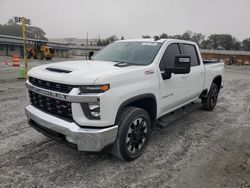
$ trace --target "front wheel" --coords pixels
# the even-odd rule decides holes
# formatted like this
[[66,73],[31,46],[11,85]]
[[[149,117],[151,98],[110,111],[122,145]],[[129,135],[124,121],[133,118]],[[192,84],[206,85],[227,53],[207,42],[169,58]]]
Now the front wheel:
[[27,59],[30,59],[32,56],[32,52],[28,51],[27,54]]
[[42,53],[37,53],[37,59],[42,60],[44,59],[44,57]]
[[207,97],[202,99],[202,106],[204,110],[212,111],[215,107],[216,106],[218,97],[219,89],[218,85],[216,83],[212,83],[211,87],[207,96]]
[[147,112],[144,110],[140,108],[134,107],[127,107],[122,113],[118,121],[118,126],[119,126],[116,140],[113,146],[113,150],[112,153],[118,158],[122,160],[129,161],[131,161],[139,157],[143,152],[147,143],[148,143],[149,138],[151,130],[151,123],[150,118]]

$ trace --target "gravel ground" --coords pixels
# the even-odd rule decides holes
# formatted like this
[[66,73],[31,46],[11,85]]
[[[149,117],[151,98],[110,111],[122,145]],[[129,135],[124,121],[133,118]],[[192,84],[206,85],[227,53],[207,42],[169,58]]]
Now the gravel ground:
[[225,71],[225,77],[224,88],[220,94],[216,109],[212,112],[208,112],[198,109],[163,129],[157,128],[153,131],[148,147],[142,156],[136,160],[129,163],[120,161],[110,155],[90,154],[75,151],[51,140],[29,127],[24,114],[24,108],[27,103],[27,98],[23,80],[16,79],[0,81],[0,187],[195,187],[209,188],[224,187],[235,187],[250,188],[250,67],[244,66],[240,67],[228,66]]
[[[10,80],[14,78],[19,78],[20,76],[20,68],[18,67],[13,67],[12,64],[12,58],[9,56],[0,56],[0,81],[3,80]],[[84,56],[75,56],[77,57],[67,58],[56,58],[56,57],[51,60],[47,60],[29,59],[28,62],[28,69],[29,69],[36,66],[45,64],[58,62],[65,61],[70,61],[86,59],[86,57]],[[23,66],[24,66],[24,59],[20,58],[20,65]],[[8,65],[5,64],[6,61]]]

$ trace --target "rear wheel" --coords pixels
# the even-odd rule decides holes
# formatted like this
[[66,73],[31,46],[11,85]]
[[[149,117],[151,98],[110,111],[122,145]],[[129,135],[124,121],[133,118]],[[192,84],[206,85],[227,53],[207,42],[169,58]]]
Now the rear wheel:
[[32,52],[28,51],[27,54],[27,59],[30,59],[32,56]]
[[118,121],[118,126],[119,126],[116,140],[113,146],[113,150],[112,153],[118,158],[122,160],[129,161],[133,160],[139,157],[143,152],[147,143],[148,143],[149,138],[151,130],[151,123],[150,118],[147,112],[144,110],[140,108],[134,107],[127,107],[122,113]]
[[216,106],[218,97],[219,89],[218,85],[216,83],[212,83],[212,85],[207,96],[207,97],[202,99],[202,106],[204,110],[212,111],[215,107]]

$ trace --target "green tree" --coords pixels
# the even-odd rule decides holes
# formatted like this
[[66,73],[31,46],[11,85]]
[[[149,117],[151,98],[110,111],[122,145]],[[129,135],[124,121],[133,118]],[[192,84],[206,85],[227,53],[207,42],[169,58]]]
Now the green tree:
[[202,43],[205,39],[205,35],[204,35],[201,33],[192,33],[191,37],[191,41],[192,41],[196,42],[199,46],[200,48],[202,45]]
[[206,42],[203,42],[203,48],[209,49],[222,50],[239,50],[241,49],[241,45],[239,41],[236,38],[229,34],[213,34],[209,36]]
[[169,38],[168,34],[164,33],[163,32],[160,36],[160,38],[165,39]]
[[210,41],[206,40],[205,40],[201,42],[201,44],[200,48],[205,49],[213,49],[211,48],[210,47]]
[[191,40],[192,34],[193,34],[192,31],[186,31],[186,32],[182,34],[181,39],[184,40]]
[[46,34],[41,28],[32,26],[28,26],[27,29],[27,37],[29,38],[45,40],[49,40],[45,37]]
[[142,35],[142,38],[151,38],[151,36],[149,35]]
[[[20,24],[16,24],[13,19],[10,19],[7,24],[0,25],[0,34],[3,35],[7,35],[19,37],[22,37],[22,26]],[[46,34],[41,28],[32,26],[27,26],[27,38],[33,38],[33,39],[37,38],[43,40],[47,40],[47,38],[45,36]]]
[[97,41],[97,46],[103,46],[102,40],[99,38]]
[[169,38],[178,39],[182,39],[182,35],[177,34],[177,35],[170,36]]
[[248,39],[243,40],[242,45],[242,49],[248,51],[250,51],[250,38],[246,38]]
[[113,35],[107,38],[102,40],[100,39],[98,39],[97,44],[97,46],[105,46],[119,39],[117,37],[116,35]]
[[225,35],[221,35],[221,47],[226,50],[240,50],[241,48],[240,42],[234,37],[232,35],[228,34],[223,34]]
[[216,50],[221,48],[220,45],[220,35],[216,34],[213,34],[209,36],[207,41],[206,44],[208,44],[204,47],[207,49],[212,49]]
[[109,37],[108,38],[109,43],[111,43],[119,39],[117,37],[116,35],[113,35]]

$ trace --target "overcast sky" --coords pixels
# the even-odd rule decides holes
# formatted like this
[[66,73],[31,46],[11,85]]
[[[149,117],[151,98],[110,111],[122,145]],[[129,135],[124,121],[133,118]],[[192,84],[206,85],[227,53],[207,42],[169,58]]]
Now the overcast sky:
[[25,16],[32,20],[32,25],[41,27],[47,34],[47,38],[59,38],[64,37],[71,38],[85,38],[88,31],[90,39],[99,37],[104,38],[116,33],[118,37],[124,36],[126,38],[137,38],[144,34],[153,35],[160,34],[164,32],[170,34],[179,34],[189,30],[197,32],[201,32],[207,35],[213,33],[230,33],[240,40],[250,37],[250,0],[44,0],[40,1],[36,0],[0,0],[0,24],[5,23],[14,16]]

